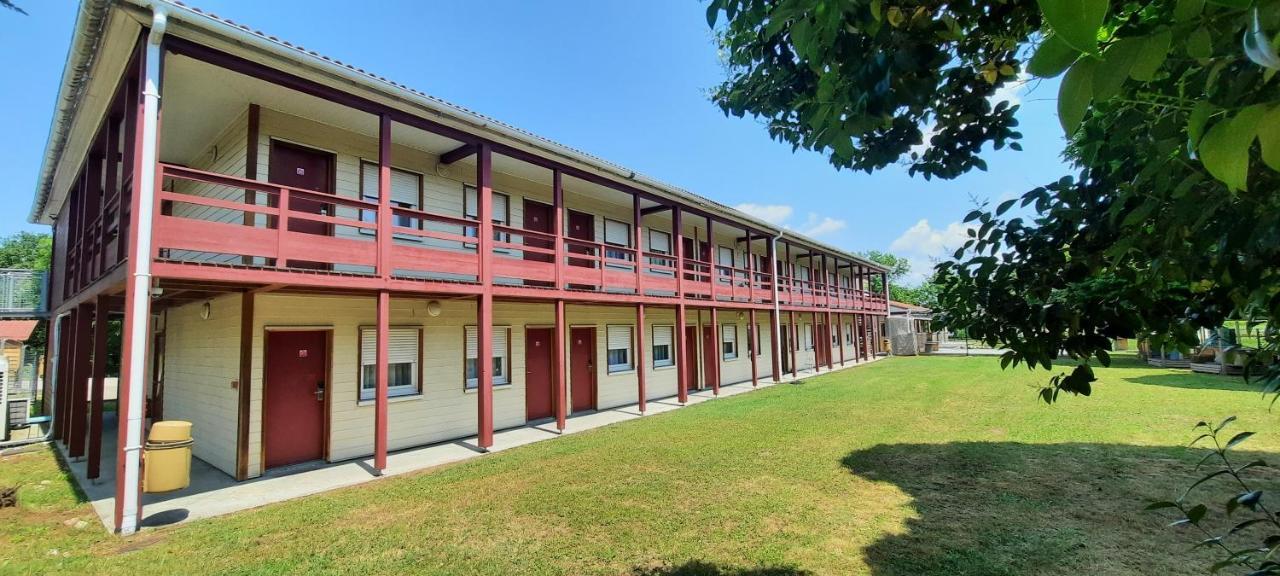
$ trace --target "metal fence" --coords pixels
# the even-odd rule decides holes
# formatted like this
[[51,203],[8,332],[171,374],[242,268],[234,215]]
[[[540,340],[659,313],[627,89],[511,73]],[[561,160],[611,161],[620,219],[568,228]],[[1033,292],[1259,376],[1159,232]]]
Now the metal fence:
[[46,273],[42,271],[19,269],[0,269],[0,315],[21,315],[28,314],[39,315],[44,313],[46,308]]

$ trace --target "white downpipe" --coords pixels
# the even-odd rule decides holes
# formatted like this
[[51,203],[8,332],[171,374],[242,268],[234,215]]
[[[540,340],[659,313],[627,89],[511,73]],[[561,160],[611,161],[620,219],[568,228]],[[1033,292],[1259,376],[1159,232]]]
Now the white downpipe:
[[132,534],[138,530],[140,507],[139,492],[144,420],[143,409],[150,309],[153,212],[158,153],[157,146],[158,116],[160,96],[161,44],[167,25],[168,8],[162,3],[152,2],[152,24],[146,45],[141,161],[136,190],[140,208],[135,215],[137,239],[135,251],[130,255],[135,265],[129,307],[131,312],[130,353],[128,359],[128,404],[125,408],[127,423],[124,441],[124,477],[117,480],[123,483],[123,513],[120,529],[121,534]]
[[772,258],[770,263],[773,282],[771,281],[774,320],[772,324],[771,353],[781,367],[782,360],[780,343],[782,320],[780,314],[780,308],[778,286],[779,277],[778,272],[778,255],[777,242],[784,233],[780,232],[770,239],[771,244],[770,251]]

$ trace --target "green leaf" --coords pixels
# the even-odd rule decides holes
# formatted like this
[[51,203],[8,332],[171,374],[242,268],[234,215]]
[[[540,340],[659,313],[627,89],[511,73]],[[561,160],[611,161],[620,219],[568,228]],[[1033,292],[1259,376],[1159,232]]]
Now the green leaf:
[[1146,37],[1143,41],[1141,49],[1135,58],[1129,72],[1130,76],[1135,80],[1144,81],[1154,80],[1155,75],[1166,60],[1171,45],[1172,33],[1169,29]]
[[1136,59],[1143,48],[1144,38],[1129,38],[1117,41],[1104,52],[1093,79],[1093,87],[1094,99],[1098,101],[1108,100],[1118,94],[1124,82],[1128,77]]
[[1201,139],[1204,133],[1204,127],[1208,120],[1217,109],[1206,100],[1200,100],[1195,103],[1189,116],[1187,128],[1188,140],[1192,151],[1198,148]]
[[1207,58],[1212,56],[1212,40],[1210,34],[1207,29],[1203,27],[1199,27],[1189,35],[1186,41],[1186,49],[1187,55],[1193,58]]
[[1266,113],[1259,122],[1257,126],[1257,134],[1261,147],[1261,156],[1266,165],[1275,170],[1280,171],[1280,106],[1276,106]]
[[1174,8],[1173,14],[1175,21],[1180,22],[1186,21],[1198,16],[1202,13],[1204,6],[1204,0],[1178,0]]
[[1257,134],[1257,123],[1266,111],[1264,105],[1253,105],[1242,110],[1233,118],[1220,121],[1210,128],[1199,145],[1199,155],[1207,171],[1217,179],[1226,184],[1229,190],[1242,190],[1247,187],[1249,154],[1249,149]]
[[1051,34],[1042,42],[1028,63],[1027,70],[1032,75],[1043,78],[1050,78],[1058,76],[1068,69],[1079,56],[1080,52],[1068,44],[1056,35]]
[[1109,0],[1038,0],[1044,18],[1055,33],[1071,46],[1082,52],[1094,53],[1097,48],[1098,32],[1102,25],[1110,4]]
[[1061,84],[1058,99],[1058,109],[1060,122],[1066,135],[1070,138],[1076,132],[1088,109],[1093,93],[1092,85],[1094,73],[1098,61],[1091,58],[1084,58],[1073,64],[1066,74]]

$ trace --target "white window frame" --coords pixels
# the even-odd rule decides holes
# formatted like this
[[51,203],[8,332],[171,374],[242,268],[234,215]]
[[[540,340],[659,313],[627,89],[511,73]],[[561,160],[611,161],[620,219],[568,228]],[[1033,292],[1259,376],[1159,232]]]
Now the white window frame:
[[[652,364],[654,368],[673,367],[675,363],[675,329],[674,325],[655,325],[651,327],[651,352]],[[659,360],[656,352],[659,347],[667,347],[667,358],[664,360]],[[666,344],[660,344],[658,336],[660,331],[667,331],[669,337]]]
[[[389,327],[389,358],[388,367],[389,373],[392,365],[409,364],[409,384],[393,385],[389,382],[388,397],[412,396],[422,393],[419,378],[420,352],[422,344],[422,328],[414,326]],[[359,327],[360,364],[357,375],[358,401],[373,401],[376,397],[376,345],[377,327]],[[410,332],[414,340],[410,351],[397,351],[391,344],[399,338],[406,338]],[[365,376],[365,367],[373,366],[374,378],[372,382],[367,382]]]
[[[626,372],[634,370],[634,325],[606,325],[605,335],[606,337],[606,365],[607,373],[612,374]],[[626,347],[618,347],[612,346],[615,331],[626,330]],[[625,350],[626,356],[624,363],[613,363],[610,358],[610,352],[616,350]]]
[[[493,326],[493,331],[495,335],[502,330],[505,340],[501,341],[497,338],[493,338],[491,344],[493,351],[493,357],[502,373],[500,377],[495,371],[493,381],[494,387],[511,385],[512,381],[510,374],[511,368],[511,341],[512,331],[510,326]],[[469,325],[464,327],[464,363],[463,368],[464,390],[469,391],[478,389],[478,377],[467,377],[468,370],[467,363],[478,360],[469,349],[468,342],[474,333],[478,343],[477,326]]]
[[738,342],[738,327],[736,323],[722,323],[720,339],[721,341],[721,355],[723,360],[734,360],[739,357]]

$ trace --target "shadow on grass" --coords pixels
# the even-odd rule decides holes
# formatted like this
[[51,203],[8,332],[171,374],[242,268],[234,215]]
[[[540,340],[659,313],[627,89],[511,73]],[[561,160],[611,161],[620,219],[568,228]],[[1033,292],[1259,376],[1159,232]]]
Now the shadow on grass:
[[643,568],[637,568],[632,572],[633,576],[811,576],[812,572],[795,568],[783,566],[771,566],[747,568],[723,566],[707,562],[697,561],[691,561],[681,565]]
[[[1217,557],[1204,550],[1191,551],[1196,535],[1168,529],[1169,515],[1142,511],[1148,501],[1174,498],[1197,478],[1193,468],[1203,450],[1103,444],[1038,444],[970,442],[966,443],[881,445],[848,454],[841,463],[861,479],[894,484],[910,498],[908,514],[900,531],[894,529],[863,551],[874,575],[980,575],[1061,574],[1204,574]],[[1215,511],[1234,491],[1214,480],[1197,491]],[[1257,476],[1257,488],[1273,489],[1280,485],[1280,477],[1269,470]],[[1236,452],[1239,463],[1275,454]]]

